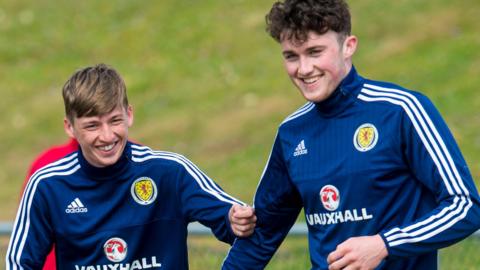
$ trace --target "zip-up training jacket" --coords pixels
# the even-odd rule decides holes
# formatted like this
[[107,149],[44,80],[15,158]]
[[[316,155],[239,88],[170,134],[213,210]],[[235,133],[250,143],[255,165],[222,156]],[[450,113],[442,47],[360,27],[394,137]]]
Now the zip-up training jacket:
[[425,96],[390,83],[374,81],[360,77],[353,66],[351,71],[328,99],[317,104],[308,103],[292,114],[280,125],[271,153],[254,198],[254,206],[258,220],[254,235],[248,238],[236,240],[224,262],[223,269],[263,269],[293,225],[303,206],[308,230],[309,247],[312,269],[328,269],[327,256],[341,243],[351,237],[375,235],[379,234],[383,239],[389,254],[377,269],[400,270],[437,269],[437,250],[452,244],[468,236],[480,227],[480,215],[479,196],[466,164],[452,135],[439,113]]
[[120,269],[188,269],[188,261],[186,240],[188,222],[197,221],[210,228],[218,239],[231,244],[235,238],[231,230],[228,215],[231,204],[244,204],[227,194],[185,157],[174,153],[153,151],[149,148],[128,142],[120,159],[116,164],[103,168],[92,167],[85,159],[80,150],[44,167],[33,174],[27,185],[18,211],[6,257],[6,270],[41,269],[46,256],[54,243],[58,269],[91,270]]

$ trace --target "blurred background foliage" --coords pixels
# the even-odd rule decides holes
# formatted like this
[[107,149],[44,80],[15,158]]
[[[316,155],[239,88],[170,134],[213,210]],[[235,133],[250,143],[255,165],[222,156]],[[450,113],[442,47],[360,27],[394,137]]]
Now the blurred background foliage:
[[[19,197],[19,191],[29,164],[43,149],[66,140],[62,125],[63,118],[62,85],[76,69],[102,62],[114,66],[125,78],[135,113],[135,123],[130,132],[132,139],[158,149],[178,152],[187,156],[230,193],[250,203],[270,150],[279,122],[305,102],[288,80],[283,69],[279,47],[265,32],[264,16],[274,1],[234,0],[221,0],[104,1],[0,0],[0,203],[0,220],[13,221]],[[478,184],[480,179],[480,96],[477,91],[480,84],[480,24],[480,0],[405,0],[391,1],[355,0],[350,2],[353,20],[353,32],[361,40],[353,62],[362,75],[373,79],[391,81],[425,93],[433,100],[449,125]]]

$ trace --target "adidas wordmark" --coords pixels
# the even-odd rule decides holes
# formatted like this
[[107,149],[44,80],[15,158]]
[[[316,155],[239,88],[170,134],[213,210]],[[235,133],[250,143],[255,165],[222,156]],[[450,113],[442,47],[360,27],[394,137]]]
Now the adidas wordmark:
[[80,200],[79,198],[75,198],[67,207],[65,210],[66,213],[84,213],[88,212],[88,208],[86,208]]

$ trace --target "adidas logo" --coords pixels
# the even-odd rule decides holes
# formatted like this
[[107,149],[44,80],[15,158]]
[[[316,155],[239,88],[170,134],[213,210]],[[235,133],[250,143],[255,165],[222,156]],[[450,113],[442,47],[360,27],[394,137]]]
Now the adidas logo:
[[65,210],[66,213],[84,213],[88,212],[88,208],[86,208],[83,204],[79,199],[80,198],[75,198],[67,207]]
[[305,146],[304,140],[302,140],[295,149],[295,150],[293,154],[295,157],[301,155],[307,154],[308,152],[308,151]]

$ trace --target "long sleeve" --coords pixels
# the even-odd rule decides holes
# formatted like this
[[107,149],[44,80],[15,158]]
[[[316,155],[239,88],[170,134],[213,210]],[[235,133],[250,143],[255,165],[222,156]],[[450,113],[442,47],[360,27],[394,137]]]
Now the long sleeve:
[[44,202],[44,194],[41,193],[39,179],[39,175],[35,174],[30,180],[27,186],[20,204],[6,256],[6,269],[9,270],[23,269],[27,270],[34,269],[42,269],[44,261],[52,246],[52,229],[48,222],[49,214],[46,210],[48,209]]
[[270,157],[256,192],[254,200],[254,205],[257,217],[257,225],[254,234],[247,238],[240,238],[236,240],[223,264],[223,269],[263,269],[267,264],[286,236],[293,225],[302,207],[302,203],[301,198],[297,190],[293,185],[290,179],[282,153],[280,137],[277,135]]
[[405,116],[403,120],[402,137],[405,158],[415,179],[419,181],[435,195],[438,205],[430,212],[409,224],[401,224],[397,227],[382,230],[381,235],[386,243],[390,256],[410,256],[438,249],[452,244],[468,236],[480,227],[480,207],[479,196],[467,166],[455,141],[447,126],[438,112],[425,96],[409,94],[408,99],[409,106],[405,106]]
[[180,156],[183,165],[183,169],[179,173],[179,193],[182,206],[183,215],[187,217],[188,221],[198,221],[202,224],[210,228],[216,237],[220,240],[227,243],[232,244],[235,238],[230,226],[228,215],[230,209],[233,204],[245,205],[244,203],[231,196],[225,192],[212,180],[201,171],[190,161],[182,156]]

